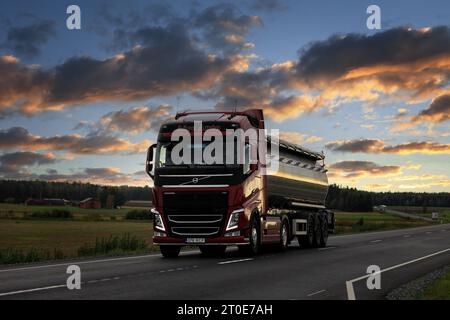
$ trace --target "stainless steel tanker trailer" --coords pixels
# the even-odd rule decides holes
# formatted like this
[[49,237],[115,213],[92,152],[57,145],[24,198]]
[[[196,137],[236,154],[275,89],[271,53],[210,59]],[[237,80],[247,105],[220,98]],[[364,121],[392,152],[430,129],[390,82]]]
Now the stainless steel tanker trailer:
[[[308,247],[326,246],[329,233],[334,231],[334,214],[325,208],[328,184],[323,154],[312,151],[290,142],[267,137],[258,140],[257,146],[263,142],[268,150],[279,149],[278,156],[271,152],[266,153],[267,160],[278,163],[278,170],[267,170],[267,162],[260,161],[249,163],[247,155],[243,164],[212,163],[208,164],[174,164],[171,157],[176,145],[172,136],[176,129],[181,128],[195,133],[195,123],[202,122],[202,130],[197,136],[204,136],[209,128],[214,128],[225,135],[228,129],[255,129],[264,132],[264,120],[262,110],[254,109],[241,112],[197,111],[178,113],[175,118],[161,125],[157,143],[149,148],[146,165],[146,170],[154,182],[153,194],[154,232],[153,243],[159,245],[164,257],[177,257],[181,247],[187,245],[198,245],[202,253],[206,255],[223,253],[227,246],[236,246],[246,254],[257,254],[263,244],[277,244],[283,251],[296,237],[301,246]],[[245,142],[245,152],[252,153],[252,144]],[[199,149],[207,148],[208,144],[203,142]],[[193,141],[196,134],[192,134]]]

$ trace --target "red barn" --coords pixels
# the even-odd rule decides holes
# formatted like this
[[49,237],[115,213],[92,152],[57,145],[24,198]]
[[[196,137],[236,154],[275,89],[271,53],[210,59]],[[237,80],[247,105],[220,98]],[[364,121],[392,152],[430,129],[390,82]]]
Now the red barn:
[[101,207],[101,202],[92,198],[88,198],[81,201],[80,200],[79,206],[80,208],[87,209],[100,209]]

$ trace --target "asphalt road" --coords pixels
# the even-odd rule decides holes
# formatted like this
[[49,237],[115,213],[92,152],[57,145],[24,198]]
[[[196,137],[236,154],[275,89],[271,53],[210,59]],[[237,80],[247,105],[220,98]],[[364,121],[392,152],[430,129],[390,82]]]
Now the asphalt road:
[[[383,299],[390,290],[434,270],[450,264],[450,224],[425,227],[373,233],[329,237],[329,247],[318,249],[301,249],[293,244],[287,252],[281,253],[268,250],[255,258],[246,258],[239,255],[236,250],[230,249],[222,258],[203,258],[197,251],[184,253],[177,259],[164,259],[158,254],[131,257],[88,260],[64,263],[18,266],[0,269],[0,299],[349,299]],[[81,290],[69,290],[66,286],[66,268],[74,263],[81,268]],[[367,269],[371,265],[378,265],[381,269],[381,289],[369,290],[366,285]]]

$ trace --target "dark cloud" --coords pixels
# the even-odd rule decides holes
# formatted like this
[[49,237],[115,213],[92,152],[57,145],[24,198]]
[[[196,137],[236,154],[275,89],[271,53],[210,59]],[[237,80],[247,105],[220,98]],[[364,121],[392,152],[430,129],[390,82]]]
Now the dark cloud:
[[446,121],[450,119],[450,94],[446,94],[438,97],[434,99],[430,105],[426,109],[421,111],[418,115],[413,118],[413,122],[425,122],[438,123]]
[[384,146],[384,142],[380,140],[374,139],[357,139],[359,140],[338,141],[334,141],[326,144],[325,148],[332,150],[332,151],[345,152],[355,153],[360,152],[365,153],[378,152],[380,148]]
[[240,51],[246,48],[246,43],[244,37],[252,27],[263,25],[262,20],[258,17],[238,13],[238,11],[233,5],[227,4],[221,4],[215,6],[206,8],[195,17],[193,24],[194,27],[200,29],[200,32],[205,44],[213,48],[224,49],[229,52]]
[[105,132],[109,133],[116,132],[123,132],[135,134],[153,129],[154,130],[158,130],[161,123],[168,119],[171,115],[173,107],[166,105],[161,105],[157,107],[146,107],[148,106],[130,108],[130,109],[111,112],[103,116],[99,121],[92,125],[88,125],[81,123],[77,127],[87,127],[94,132]]
[[431,141],[424,141],[410,142],[396,145],[386,146],[384,141],[376,139],[359,139],[357,140],[335,141],[326,144],[326,147],[332,151],[352,153],[379,153],[402,154],[411,154],[415,153],[428,154],[450,154],[450,144],[443,144]]
[[134,143],[111,135],[101,134],[93,134],[82,136],[77,134],[48,137],[44,137],[32,135],[25,128],[19,127],[13,127],[9,129],[0,130],[0,148],[5,149],[15,149],[20,148],[30,150],[42,150],[65,151],[74,154],[84,155],[91,154],[99,155],[104,154],[122,154],[141,153],[145,151],[151,143],[149,140],[144,140],[138,143]]
[[19,60],[12,56],[0,56],[0,114],[17,111],[28,114],[39,111],[43,111],[46,109],[56,109],[59,107],[55,104],[50,104],[46,103],[46,95],[53,82],[53,74],[38,67],[28,66],[20,63]]
[[7,37],[4,46],[13,50],[15,54],[29,58],[39,55],[41,51],[40,47],[49,41],[52,37],[56,36],[56,25],[54,21],[41,21],[36,23],[22,27],[10,27],[7,33]]
[[36,166],[52,164],[56,162],[57,160],[54,155],[49,153],[45,154],[36,153],[32,152],[16,152],[12,153],[7,153],[0,155],[0,175],[3,177],[10,177],[18,174],[22,175],[27,174],[26,168],[32,166]]
[[320,83],[340,78],[355,69],[386,66],[396,66],[415,63],[436,58],[442,58],[450,53],[450,31],[446,26],[418,30],[406,28],[396,28],[377,33],[373,35],[350,34],[334,36],[325,41],[315,42],[300,51],[300,61],[297,66],[297,76],[309,84]]
[[382,148],[381,152],[385,153],[398,154],[411,154],[415,153],[432,154],[450,154],[450,144],[442,144],[437,142],[429,141],[421,141],[417,142],[412,142],[391,146],[387,146]]
[[401,166],[385,166],[379,165],[373,162],[367,161],[342,161],[333,164],[329,166],[330,171],[332,175],[344,178],[353,178],[351,179],[360,178],[366,176],[376,177],[393,175],[401,173]]

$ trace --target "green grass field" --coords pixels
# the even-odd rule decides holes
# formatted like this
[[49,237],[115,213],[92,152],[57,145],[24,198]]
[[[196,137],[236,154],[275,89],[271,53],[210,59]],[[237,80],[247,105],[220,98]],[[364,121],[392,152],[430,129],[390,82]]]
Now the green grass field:
[[428,222],[400,218],[386,213],[370,212],[361,212],[351,213],[335,211],[336,225],[336,234],[343,234],[376,231],[390,230],[430,225]]
[[417,299],[422,300],[450,300],[450,272],[444,276],[433,283],[427,288],[426,288],[424,292],[417,297]]
[[153,231],[152,223],[147,221],[112,221],[104,222],[97,221],[93,222],[89,221],[66,221],[44,220],[6,220],[0,220],[0,248],[4,249],[8,248],[12,248],[25,251],[32,248],[52,251],[56,249],[61,251],[67,256],[74,256],[82,245],[95,243],[97,238],[107,238],[111,236],[120,236],[127,233],[140,239],[145,240],[151,247]]

